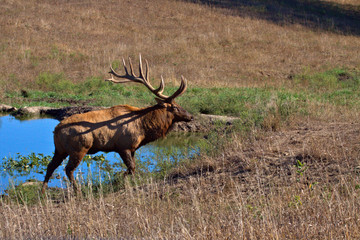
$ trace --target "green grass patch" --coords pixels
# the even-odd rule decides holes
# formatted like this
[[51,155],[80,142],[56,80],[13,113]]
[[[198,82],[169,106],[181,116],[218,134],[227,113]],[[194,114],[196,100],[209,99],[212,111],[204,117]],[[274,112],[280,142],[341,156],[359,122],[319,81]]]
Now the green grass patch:
[[186,94],[186,99],[179,101],[183,107],[195,113],[211,114],[218,115],[238,116],[247,115],[245,112],[251,111],[250,106],[257,108],[261,108],[265,106],[270,99],[271,93],[268,89],[252,88],[190,88]]
[[[31,205],[39,203],[40,200],[41,202],[42,197],[40,193],[41,186],[39,182],[34,182],[30,181],[26,184],[22,184],[7,190],[7,194],[3,201],[14,202],[21,204]],[[29,183],[33,183],[34,184],[29,184]]]
[[[293,114],[307,115],[311,114],[307,107],[309,103],[316,103],[343,106],[357,109],[360,105],[360,72],[344,69],[334,69],[329,71],[311,74],[306,71],[302,74],[296,75],[290,84],[281,88],[260,87],[230,88],[217,88],[189,87],[186,93],[177,99],[178,103],[193,114],[208,114],[232,116],[241,118],[245,122],[250,122],[257,126],[261,126],[264,120],[270,116],[281,121],[285,121]],[[122,104],[144,107],[155,104],[154,97],[145,87],[139,84],[115,84],[105,81],[100,77],[93,77],[79,83],[74,83],[67,79],[63,73],[46,73],[40,74],[31,88],[15,92],[5,92],[6,99],[11,99],[11,104],[17,107],[24,106],[33,106],[37,105],[54,107],[76,105],[111,106]],[[179,87],[168,84],[164,93],[170,95]]]
[[336,68],[328,71],[311,74],[307,73],[300,74],[295,77],[295,82],[299,85],[303,86],[309,90],[313,92],[325,92],[343,89],[360,90],[360,72],[347,70],[347,69]]
[[347,106],[351,108],[358,108],[360,105],[360,72],[354,70],[350,70],[338,68],[323,72],[311,74],[306,72],[302,74],[296,76],[294,81],[296,90],[306,93],[311,101],[326,103],[342,106]]

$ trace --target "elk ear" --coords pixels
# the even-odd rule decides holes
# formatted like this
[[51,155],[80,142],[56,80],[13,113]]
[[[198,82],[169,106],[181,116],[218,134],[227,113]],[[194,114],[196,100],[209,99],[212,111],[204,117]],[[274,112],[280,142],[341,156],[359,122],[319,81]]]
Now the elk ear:
[[159,106],[164,107],[166,107],[164,100],[157,98],[155,98],[155,99]]

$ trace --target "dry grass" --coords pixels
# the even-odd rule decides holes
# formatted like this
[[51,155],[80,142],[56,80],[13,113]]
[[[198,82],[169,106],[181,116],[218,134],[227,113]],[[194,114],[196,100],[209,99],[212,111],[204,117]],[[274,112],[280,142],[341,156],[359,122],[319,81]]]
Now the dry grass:
[[204,5],[177,1],[162,0],[150,1],[68,1],[64,2],[52,1],[14,1],[6,0],[1,3],[0,28],[0,71],[2,90],[17,89],[30,86],[41,72],[64,72],[66,77],[74,81],[81,81],[91,76],[105,76],[110,63],[124,56],[134,56],[141,53],[150,60],[153,75],[157,78],[162,74],[170,81],[176,81],[181,74],[187,77],[193,85],[208,86],[209,82],[213,85],[224,86],[278,85],[288,81],[287,77],[307,69],[314,71],[329,69],[336,67],[359,68],[360,56],[359,38],[356,34],[345,35],[297,23],[285,25],[258,18],[257,11],[252,17],[251,10],[247,16],[238,15]]
[[186,170],[179,170],[164,182],[153,182],[149,180],[146,184],[135,187],[128,183],[123,191],[100,197],[78,200],[71,198],[62,203],[48,202],[33,206],[1,203],[0,238],[5,239],[162,239],[343,239],[358,239],[360,235],[359,226],[360,218],[358,211],[360,205],[359,192],[360,126],[357,122],[352,124],[338,123],[325,125],[321,122],[310,122],[292,126],[287,130],[259,136],[254,132],[254,136],[250,142],[239,139],[228,146],[228,152],[216,159],[204,158],[201,163]]

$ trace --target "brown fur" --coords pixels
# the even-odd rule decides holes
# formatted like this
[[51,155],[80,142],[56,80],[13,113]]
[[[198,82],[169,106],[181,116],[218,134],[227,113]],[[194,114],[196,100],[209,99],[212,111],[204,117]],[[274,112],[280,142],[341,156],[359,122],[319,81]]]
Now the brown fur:
[[185,110],[173,102],[169,103],[158,99],[158,104],[151,107],[143,108],[138,108],[126,105],[115,106],[111,108],[74,115],[69,117],[58,124],[55,129],[54,134],[55,154],[48,166],[46,175],[43,184],[42,192],[44,193],[48,182],[53,172],[68,155],[69,161],[66,167],[66,174],[76,190],[76,184],[74,179],[73,172],[87,153],[93,154],[99,151],[112,152],[118,152],[128,169],[127,174],[133,174],[135,170],[134,152],[140,147],[152,141],[165,136],[174,122],[192,120],[192,116]]

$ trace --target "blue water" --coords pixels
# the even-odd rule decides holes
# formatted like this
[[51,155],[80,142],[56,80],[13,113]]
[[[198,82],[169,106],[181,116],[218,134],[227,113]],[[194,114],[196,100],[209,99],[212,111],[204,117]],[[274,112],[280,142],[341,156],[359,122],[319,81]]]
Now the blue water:
[[[53,134],[54,127],[60,122],[54,119],[46,119],[18,120],[11,116],[0,117],[0,161],[4,161],[4,158],[12,158],[16,159],[17,155],[27,156],[32,153],[52,156],[54,151]],[[31,173],[31,174],[25,176],[21,176],[18,174],[14,176],[10,176],[4,169],[0,169],[0,194],[4,193],[4,190],[14,185],[24,182],[29,179],[43,180],[44,174]],[[152,162],[154,157],[159,150],[156,145],[146,145],[136,151],[136,158],[142,161]],[[62,179],[65,177],[64,168],[66,161],[54,172],[53,176],[58,176],[50,180],[49,187],[64,187],[65,183]],[[99,172],[98,164],[92,163],[89,170],[87,163],[83,162],[77,169],[75,173],[78,177],[87,178],[81,175],[87,175],[91,172],[95,175],[100,175]],[[101,152],[95,155],[103,154],[110,163],[122,163],[121,157],[114,153],[108,153],[106,154]],[[151,164],[148,164],[149,171],[152,171],[155,163]],[[189,154],[196,154],[196,150],[190,150]]]
[[20,121],[11,116],[0,117],[0,159],[11,156],[14,157],[16,153],[20,153],[23,155],[27,155],[33,152],[39,153],[50,154],[54,151],[53,135],[52,133],[55,127],[59,122],[59,121],[52,119],[44,119],[26,120]]

